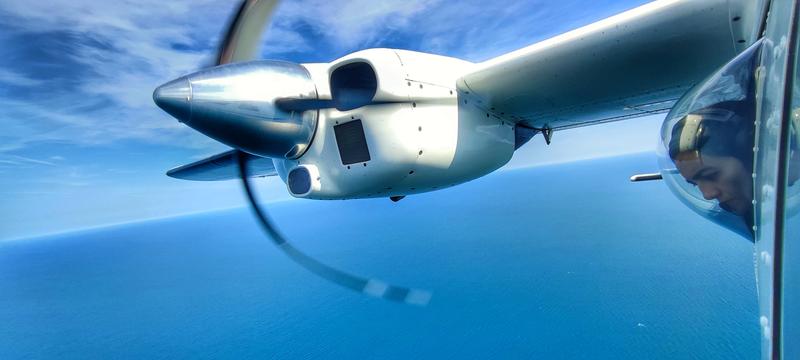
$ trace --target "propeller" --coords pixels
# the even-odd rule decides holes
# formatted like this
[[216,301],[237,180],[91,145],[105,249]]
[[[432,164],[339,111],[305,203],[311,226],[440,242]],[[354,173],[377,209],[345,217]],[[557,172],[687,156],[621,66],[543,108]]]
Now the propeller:
[[[250,182],[248,161],[253,157],[239,149],[236,154],[240,178],[252,210],[265,233],[280,250],[296,263],[312,273],[345,288],[378,298],[407,304],[425,306],[430,301],[431,295],[429,291],[393,285],[381,280],[353,275],[325,264],[305,254],[288,241],[269,218],[267,211],[257,201]],[[263,31],[278,2],[274,0],[244,0],[229,25],[217,56],[217,65],[222,65],[255,59],[259,47]],[[188,95],[183,90],[185,80],[178,79],[157,89],[154,95],[157,104],[169,112],[186,117],[183,99]],[[351,102],[343,101],[302,98],[284,98],[275,100],[275,106],[284,113],[299,112],[329,108],[346,108],[356,105]],[[178,85],[166,86],[177,81]],[[191,117],[193,110],[190,106],[189,111]],[[188,99],[193,96],[189,92]],[[171,106],[177,103],[181,106]]]
[[424,306],[430,301],[431,295],[429,291],[393,285],[381,280],[373,278],[366,278],[350,274],[327,265],[307,255],[291,244],[270,220],[266,212],[256,200],[250,181],[250,176],[248,172],[248,157],[246,153],[238,151],[238,160],[239,174],[246,194],[255,215],[263,229],[276,246],[295,262],[309,271],[340,286],[371,296],[402,303]]
[[236,14],[231,21],[219,49],[217,57],[217,65],[243,61],[248,61],[256,58],[262,38],[263,31],[267,23],[277,6],[278,0],[243,0]]

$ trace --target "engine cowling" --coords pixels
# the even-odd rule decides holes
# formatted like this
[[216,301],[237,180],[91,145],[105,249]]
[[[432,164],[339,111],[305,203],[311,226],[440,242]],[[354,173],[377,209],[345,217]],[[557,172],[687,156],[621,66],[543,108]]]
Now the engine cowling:
[[456,80],[472,68],[472,64],[458,59],[408,51],[385,49],[371,49],[352,54],[328,64],[303,64],[316,84],[321,99],[332,99],[332,106],[319,110],[316,133],[307,151],[300,158],[275,160],[276,168],[293,196],[316,199],[342,199],[399,196],[435,190],[455,185],[486,175],[508,162],[515,150],[514,124],[488,114],[457,91]]

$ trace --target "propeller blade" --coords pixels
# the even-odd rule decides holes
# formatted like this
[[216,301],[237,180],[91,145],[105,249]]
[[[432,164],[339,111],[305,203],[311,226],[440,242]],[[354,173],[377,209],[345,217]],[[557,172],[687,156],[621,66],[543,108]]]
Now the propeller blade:
[[263,37],[264,29],[278,2],[277,0],[244,0],[242,3],[227,29],[217,56],[216,65],[220,65],[235,62],[253,60],[257,55],[260,43]]
[[251,186],[247,163],[250,158],[246,153],[238,151],[239,174],[248,199],[255,215],[263,229],[269,236],[273,243],[291,259],[304,268],[313,273],[338,285],[367,295],[391,301],[413,305],[424,306],[428,304],[432,295],[429,291],[393,285],[381,280],[365,278],[350,274],[327,265],[307,255],[295,247],[281,234],[268,217],[267,213],[257,202]]

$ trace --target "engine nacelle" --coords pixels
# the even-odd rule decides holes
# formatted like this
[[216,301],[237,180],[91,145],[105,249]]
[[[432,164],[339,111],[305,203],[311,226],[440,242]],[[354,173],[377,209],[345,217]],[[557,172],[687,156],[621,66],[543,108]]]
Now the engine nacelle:
[[513,154],[515,145],[514,124],[495,117],[478,108],[456,90],[456,80],[471,69],[472,64],[458,59],[409,51],[386,49],[371,49],[354,53],[328,64],[304,64],[315,83],[320,99],[333,98],[336,107],[319,110],[316,133],[308,149],[300,158],[290,160],[274,159],[277,171],[293,196],[314,199],[343,199],[396,196],[425,192],[452,186],[486,175],[507,163]]

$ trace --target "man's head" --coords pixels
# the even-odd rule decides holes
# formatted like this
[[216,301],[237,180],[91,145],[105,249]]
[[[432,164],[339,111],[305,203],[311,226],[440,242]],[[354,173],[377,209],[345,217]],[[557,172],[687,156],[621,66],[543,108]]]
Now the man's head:
[[759,41],[754,44],[702,81],[696,84],[677,101],[663,122],[661,129],[661,145],[658,150],[662,177],[672,192],[687,206],[701,216],[752,241],[755,237],[754,172],[754,152],[757,99],[756,90],[759,76],[760,50],[763,43]]
[[718,200],[722,209],[743,217],[749,222],[752,215],[753,185],[752,175],[753,167],[753,157],[754,131],[752,118],[746,118],[753,109],[743,109],[731,103],[722,103],[715,106],[690,113],[674,124],[669,145],[669,155],[684,179],[698,188],[706,200]]

